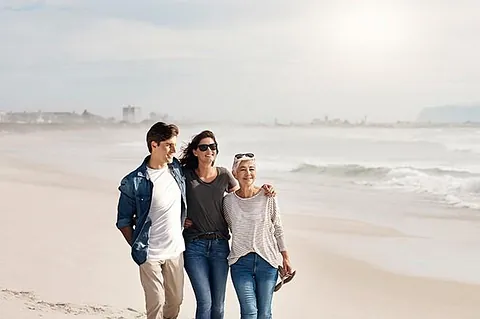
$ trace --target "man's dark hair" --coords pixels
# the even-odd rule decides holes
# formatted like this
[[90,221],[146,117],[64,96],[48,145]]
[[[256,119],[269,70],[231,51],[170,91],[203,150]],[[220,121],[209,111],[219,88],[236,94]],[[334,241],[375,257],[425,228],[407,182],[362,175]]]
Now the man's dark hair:
[[167,124],[163,122],[157,122],[151,127],[147,133],[146,138],[147,146],[150,153],[152,152],[152,148],[151,144],[153,141],[159,143],[163,141],[167,140],[179,134],[179,130],[177,126],[173,124]]

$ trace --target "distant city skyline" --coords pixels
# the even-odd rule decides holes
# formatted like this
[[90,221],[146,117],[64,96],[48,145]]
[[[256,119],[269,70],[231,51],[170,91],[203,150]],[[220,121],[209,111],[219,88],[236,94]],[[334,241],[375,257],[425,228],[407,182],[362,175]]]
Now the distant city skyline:
[[122,106],[131,105],[141,107],[144,115],[150,112],[166,113],[177,119],[221,120],[234,118],[243,121],[305,121],[326,116],[360,121],[366,115],[370,121],[383,122],[401,120],[414,121],[422,108],[446,105],[480,105],[480,41],[478,37],[480,30],[480,2],[471,0],[447,1],[362,1],[344,0],[332,1],[242,0],[222,1],[218,0],[170,1],[143,0],[135,2],[123,0],[0,0],[0,40],[3,44],[0,54],[0,110],[29,111],[88,111],[107,117],[122,118]]

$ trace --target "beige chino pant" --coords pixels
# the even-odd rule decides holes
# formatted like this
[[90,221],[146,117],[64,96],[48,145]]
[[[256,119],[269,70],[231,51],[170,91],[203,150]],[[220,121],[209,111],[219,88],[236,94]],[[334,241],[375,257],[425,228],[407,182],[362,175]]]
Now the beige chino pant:
[[147,319],[176,319],[180,311],[180,306],[183,300],[184,272],[183,252],[179,257],[172,259],[157,261],[147,261],[140,265],[140,279],[144,290],[147,315]]

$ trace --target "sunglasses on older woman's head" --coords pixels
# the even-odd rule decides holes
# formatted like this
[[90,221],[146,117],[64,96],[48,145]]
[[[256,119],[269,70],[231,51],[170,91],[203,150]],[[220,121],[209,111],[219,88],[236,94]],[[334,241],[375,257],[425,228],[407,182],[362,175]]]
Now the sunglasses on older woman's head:
[[201,151],[203,152],[207,151],[208,148],[213,151],[217,150],[217,144],[215,143],[211,143],[213,144],[199,144],[197,148]]
[[254,154],[252,153],[237,153],[239,154],[235,154],[235,158],[238,159],[245,157],[252,158],[254,158]]

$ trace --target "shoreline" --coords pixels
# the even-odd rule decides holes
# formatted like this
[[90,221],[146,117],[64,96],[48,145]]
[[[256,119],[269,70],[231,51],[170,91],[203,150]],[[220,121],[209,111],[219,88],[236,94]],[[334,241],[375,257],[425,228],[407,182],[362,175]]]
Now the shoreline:
[[[203,126],[207,127],[232,126],[277,129],[302,128],[315,129],[327,129],[332,128],[349,129],[353,129],[357,128],[362,129],[437,129],[480,129],[480,123],[418,123],[414,122],[396,123],[345,124],[341,123],[312,123],[304,122],[286,124],[264,123],[240,123],[224,121],[220,122],[189,122],[172,120],[172,122],[180,126]],[[0,133],[28,133],[44,131],[81,130],[106,129],[147,129],[155,122],[147,121],[130,123],[123,122],[87,123],[20,123],[0,122]]]

